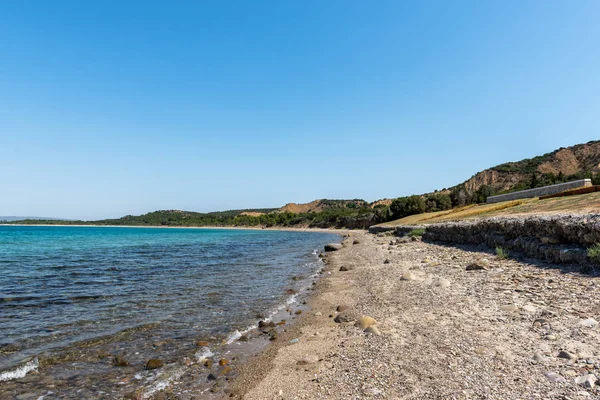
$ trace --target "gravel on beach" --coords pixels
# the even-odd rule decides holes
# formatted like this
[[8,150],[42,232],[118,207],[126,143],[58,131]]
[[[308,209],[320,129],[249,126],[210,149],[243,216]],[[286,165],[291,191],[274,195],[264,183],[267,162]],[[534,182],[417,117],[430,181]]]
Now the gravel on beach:
[[600,398],[595,377],[600,375],[600,315],[599,278],[580,274],[577,266],[559,266],[527,260],[501,259],[481,249],[443,246],[416,241],[400,240],[391,236],[353,232],[343,240],[343,248],[327,253],[325,269],[308,304],[309,308],[298,319],[298,323],[288,329],[262,353],[240,367],[239,375],[230,385],[225,396],[249,399],[585,399]]

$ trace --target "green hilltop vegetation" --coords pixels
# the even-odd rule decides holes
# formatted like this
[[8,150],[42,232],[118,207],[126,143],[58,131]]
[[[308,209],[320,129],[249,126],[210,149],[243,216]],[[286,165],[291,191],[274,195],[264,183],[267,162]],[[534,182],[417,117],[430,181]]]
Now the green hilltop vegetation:
[[160,226],[171,227],[212,226],[225,227],[229,226],[252,227],[271,227],[275,226],[288,227],[306,227],[325,228],[332,227],[365,228],[376,223],[388,221],[389,215],[389,208],[384,206],[371,208],[366,201],[325,200],[326,204],[331,204],[320,211],[300,213],[281,212],[277,209],[258,209],[203,213],[174,210],[164,210],[152,212],[138,216],[129,215],[121,218],[90,221],[32,220],[13,221],[7,222],[12,224],[73,225],[122,226]]

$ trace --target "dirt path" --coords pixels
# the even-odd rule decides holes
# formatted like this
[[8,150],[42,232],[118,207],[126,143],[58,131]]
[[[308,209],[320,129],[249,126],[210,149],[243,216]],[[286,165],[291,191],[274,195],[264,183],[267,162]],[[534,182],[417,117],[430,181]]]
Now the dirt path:
[[[600,398],[588,374],[599,375],[600,335],[596,320],[600,320],[599,279],[581,275],[572,271],[510,260],[498,260],[494,255],[417,242],[396,243],[396,238],[353,233],[341,250],[329,253],[327,267],[310,303],[311,310],[301,317],[299,323],[282,334],[268,350],[243,367],[229,392],[247,399],[363,399],[367,398],[404,399],[557,399]],[[361,315],[375,318],[380,335],[365,333],[352,322]],[[340,315],[351,322],[334,323],[339,304],[351,308]],[[474,262],[486,269],[469,271],[465,267]],[[574,383],[587,374],[588,385]],[[342,266],[350,271],[339,271]]]

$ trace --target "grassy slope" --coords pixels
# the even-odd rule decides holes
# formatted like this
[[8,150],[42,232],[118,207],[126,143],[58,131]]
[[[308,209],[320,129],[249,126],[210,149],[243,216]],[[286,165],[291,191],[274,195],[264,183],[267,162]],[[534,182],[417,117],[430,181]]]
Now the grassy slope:
[[528,199],[498,203],[469,206],[451,210],[432,213],[427,213],[414,215],[380,225],[384,226],[413,225],[441,222],[496,216],[502,216],[536,214],[573,213],[579,213],[600,212],[600,193],[592,193],[588,194],[543,200],[533,199]]

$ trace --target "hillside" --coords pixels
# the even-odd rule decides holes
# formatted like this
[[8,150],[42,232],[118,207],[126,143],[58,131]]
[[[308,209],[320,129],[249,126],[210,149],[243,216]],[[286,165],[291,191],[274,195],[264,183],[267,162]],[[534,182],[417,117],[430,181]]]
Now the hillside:
[[462,184],[467,190],[475,192],[485,186],[489,187],[495,192],[501,192],[524,189],[533,186],[542,186],[568,180],[578,179],[586,177],[592,178],[597,176],[600,172],[600,140],[564,148],[536,157],[515,162],[508,162],[479,172]]

